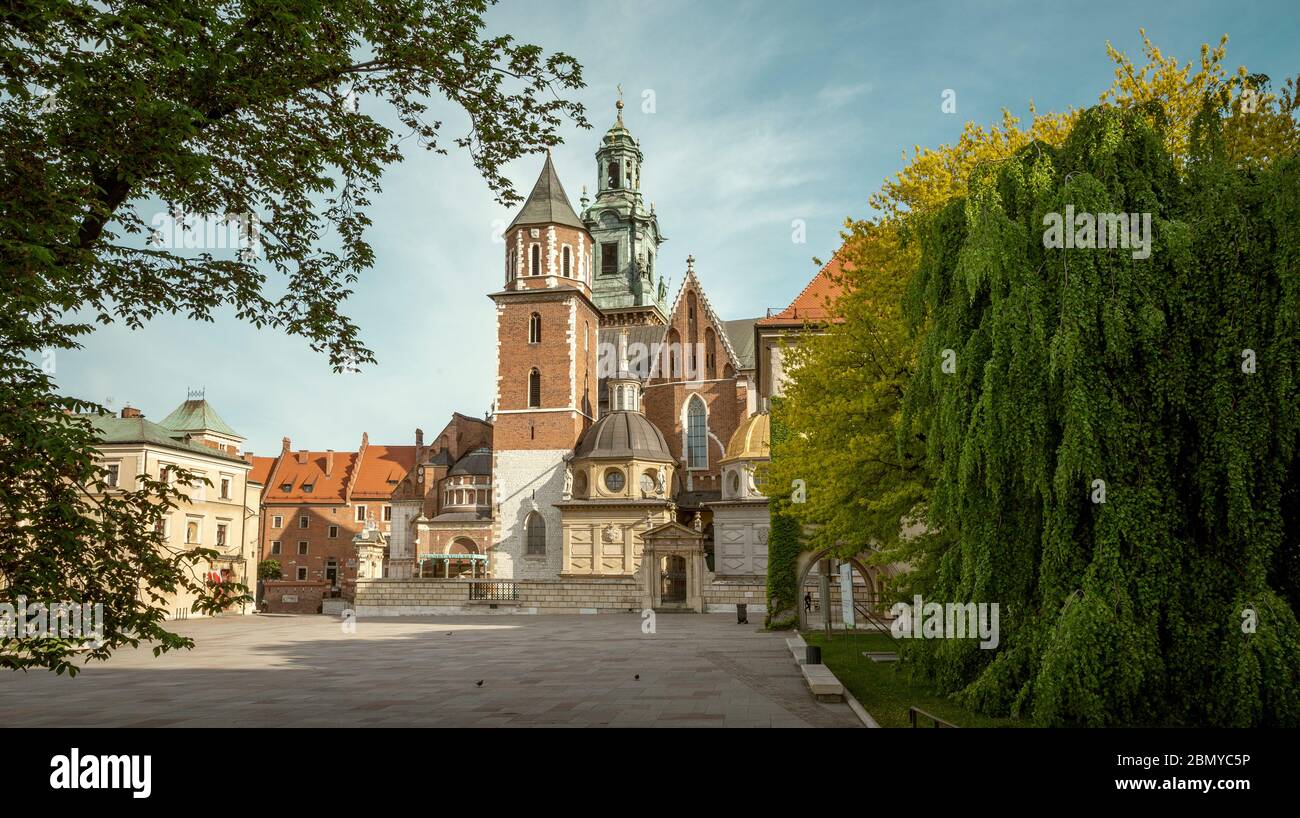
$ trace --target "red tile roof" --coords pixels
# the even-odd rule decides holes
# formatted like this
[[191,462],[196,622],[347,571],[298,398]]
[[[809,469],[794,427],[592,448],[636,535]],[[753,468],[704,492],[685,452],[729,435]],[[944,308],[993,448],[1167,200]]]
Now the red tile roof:
[[243,458],[253,466],[247,478],[249,481],[265,485],[276,460],[276,457],[262,457],[249,454],[245,454]]
[[755,322],[759,326],[778,326],[801,325],[808,321],[813,323],[830,320],[839,321],[830,308],[843,291],[843,287],[835,280],[846,270],[852,270],[851,264],[841,261],[840,250],[820,270],[786,309]]
[[403,477],[414,467],[416,459],[416,446],[391,446],[369,445],[365,448],[359,472],[352,488],[352,497],[368,499],[388,499]]
[[[306,452],[306,463],[299,463],[301,452],[289,451],[282,454],[263,495],[264,501],[270,503],[319,503],[342,504],[346,503],[346,488],[349,475],[356,457],[356,452],[340,452],[312,451]],[[327,467],[330,453],[333,458],[332,467],[326,476]],[[305,491],[303,486],[310,486],[312,491]]]

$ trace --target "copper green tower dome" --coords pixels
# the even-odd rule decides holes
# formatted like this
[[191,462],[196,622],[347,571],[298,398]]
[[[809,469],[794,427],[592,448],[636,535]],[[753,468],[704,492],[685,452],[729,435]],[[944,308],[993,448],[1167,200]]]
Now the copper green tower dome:
[[639,144],[623,122],[623,101],[619,99],[615,124],[605,133],[596,155],[598,185],[595,201],[588,201],[584,189],[582,218],[593,239],[593,301],[615,323],[666,323],[667,285],[657,272],[659,247],[665,239],[660,230],[653,206],[647,208],[640,189],[643,155]]

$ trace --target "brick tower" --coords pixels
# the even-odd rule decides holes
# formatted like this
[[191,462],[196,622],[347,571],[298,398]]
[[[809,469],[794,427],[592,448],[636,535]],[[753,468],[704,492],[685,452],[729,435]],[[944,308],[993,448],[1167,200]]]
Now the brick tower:
[[496,508],[492,574],[501,578],[550,578],[560,573],[562,555],[560,514],[553,504],[562,498],[567,457],[596,414],[598,378],[596,366],[600,312],[591,300],[591,235],[570,204],[548,154],[543,169],[524,206],[505,233],[505,288],[490,295],[496,305],[498,340],[497,382],[494,417],[494,488]]

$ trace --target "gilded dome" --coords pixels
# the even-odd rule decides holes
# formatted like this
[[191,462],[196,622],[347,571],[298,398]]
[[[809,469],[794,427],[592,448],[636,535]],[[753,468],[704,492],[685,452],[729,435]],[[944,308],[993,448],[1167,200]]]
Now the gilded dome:
[[610,458],[635,459],[673,462],[674,458],[670,452],[662,432],[641,413],[633,411],[615,411],[607,414],[595,422],[586,432],[576,446],[574,459],[597,458]]
[[733,434],[728,445],[726,456],[720,463],[727,463],[740,460],[769,459],[771,455],[770,444],[770,415],[764,411],[751,416],[742,422]]

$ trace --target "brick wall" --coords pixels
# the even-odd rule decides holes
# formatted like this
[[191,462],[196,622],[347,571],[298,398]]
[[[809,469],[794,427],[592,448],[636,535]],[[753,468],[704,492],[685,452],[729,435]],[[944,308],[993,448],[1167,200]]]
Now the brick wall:
[[[356,512],[351,506],[343,505],[334,506],[266,505],[263,510],[265,522],[261,559],[274,559],[280,563],[283,577],[288,580],[297,580],[299,567],[307,567],[307,580],[322,581],[326,580],[326,567],[331,557],[336,562],[339,580],[355,578],[355,557],[352,539],[363,528],[363,523],[355,520]],[[278,540],[281,544],[280,555],[272,554],[272,543]],[[307,542],[307,554],[301,556],[298,552],[300,542]],[[307,528],[299,528],[299,517],[307,516]],[[279,528],[274,527],[275,516],[283,517],[283,525]],[[338,526],[337,536],[329,537],[331,526]]]
[[313,614],[319,612],[324,595],[330,587],[328,583],[311,581],[306,582],[288,581],[267,581],[264,585],[263,601],[265,610],[270,613]]
[[644,410],[649,420],[662,431],[674,457],[685,463],[685,405],[692,395],[698,395],[705,402],[708,433],[708,470],[682,470],[682,480],[690,475],[693,489],[698,491],[721,490],[719,461],[724,457],[726,446],[741,420],[735,380],[695,383],[682,382],[676,383],[653,384],[644,391]]
[[[598,378],[596,368],[599,319],[593,307],[576,292],[567,287],[535,292],[497,296],[498,376],[493,438],[496,449],[547,449],[572,447],[591,420],[574,411],[529,412],[529,374],[535,368],[540,374],[542,410],[575,409],[592,416],[596,414]],[[541,335],[538,343],[529,343],[529,323],[534,312],[540,316]]]

